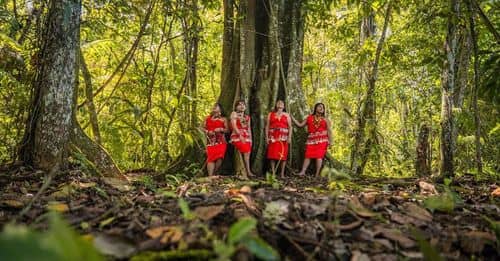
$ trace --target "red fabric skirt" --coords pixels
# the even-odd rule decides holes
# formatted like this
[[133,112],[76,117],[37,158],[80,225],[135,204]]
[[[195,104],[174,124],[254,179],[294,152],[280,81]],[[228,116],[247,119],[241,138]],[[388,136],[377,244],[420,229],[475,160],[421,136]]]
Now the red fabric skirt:
[[236,149],[242,153],[250,153],[251,151],[251,143],[249,142],[244,142],[238,141],[236,142],[232,142]]
[[328,145],[327,141],[323,143],[313,144],[306,144],[305,154],[305,158],[318,159],[320,159],[324,157],[326,153]]
[[227,144],[226,143],[222,143],[220,144],[219,144],[211,146],[207,146],[206,150],[207,156],[207,162],[214,162],[219,159],[224,158],[227,146]]
[[284,141],[279,141],[275,142],[272,142],[268,144],[267,153],[267,158],[273,160],[287,160],[288,152],[288,143]]

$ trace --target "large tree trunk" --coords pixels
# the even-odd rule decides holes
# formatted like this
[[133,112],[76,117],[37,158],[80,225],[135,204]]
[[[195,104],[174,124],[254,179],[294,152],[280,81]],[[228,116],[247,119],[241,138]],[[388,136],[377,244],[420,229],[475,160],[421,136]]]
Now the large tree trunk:
[[33,104],[20,150],[20,159],[33,167],[48,171],[57,166],[65,166],[68,151],[68,146],[72,125],[72,118],[73,98],[78,69],[77,62],[80,36],[79,31],[81,7],[80,0],[52,0],[50,4],[42,36],[38,72],[33,84],[34,92]]
[[[241,99],[247,101],[252,123],[253,144],[252,153],[252,168],[254,172],[260,173],[264,172],[265,150],[264,128],[267,113],[271,111],[277,99],[285,100],[288,109],[293,116],[300,119],[304,117],[306,109],[304,95],[302,94],[300,73],[302,64],[304,13],[301,2],[297,0],[276,1],[262,0],[250,0],[240,1],[237,11],[233,0],[224,0],[224,26],[221,86],[221,93],[219,100],[226,112],[231,112],[235,101]],[[234,150],[230,147],[227,159],[222,170],[240,169],[240,160],[236,157],[236,166],[232,166]],[[296,164],[301,162],[297,157],[302,157],[302,152],[298,146],[292,146],[291,153],[291,162]]]
[[447,24],[447,33],[445,45],[446,59],[444,64],[442,82],[442,96],[441,119],[441,139],[440,143],[441,161],[440,179],[454,176],[454,152],[455,142],[453,138],[454,137],[453,96],[456,78],[456,59],[458,44],[457,22],[459,17],[460,8],[458,0],[450,0],[450,11]]
[[102,174],[108,176],[115,176],[121,173],[104,149],[90,139],[82,130],[76,119],[76,105],[78,85],[79,54],[81,0],[52,0],[50,5],[42,39],[42,47],[40,51],[40,61],[34,85],[35,92],[32,109],[27,124],[27,128],[21,146],[19,156],[24,163],[46,171],[53,171],[59,167],[66,167],[69,154],[76,148],[87,157]]

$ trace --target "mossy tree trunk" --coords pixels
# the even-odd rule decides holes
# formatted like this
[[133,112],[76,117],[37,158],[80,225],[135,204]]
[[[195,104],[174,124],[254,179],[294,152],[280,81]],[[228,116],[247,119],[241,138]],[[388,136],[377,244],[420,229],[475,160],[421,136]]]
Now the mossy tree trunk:
[[26,127],[25,135],[20,146],[19,157],[26,164],[48,172],[58,168],[66,168],[68,161],[68,156],[76,150],[86,156],[100,173],[106,176],[117,176],[121,173],[107,152],[99,145],[90,139],[84,132],[77,121],[76,114],[78,83],[78,77],[80,50],[80,24],[81,4],[80,0],[52,0],[50,4],[41,40],[41,48],[39,52],[39,61],[36,78],[33,83],[34,93],[32,106]]

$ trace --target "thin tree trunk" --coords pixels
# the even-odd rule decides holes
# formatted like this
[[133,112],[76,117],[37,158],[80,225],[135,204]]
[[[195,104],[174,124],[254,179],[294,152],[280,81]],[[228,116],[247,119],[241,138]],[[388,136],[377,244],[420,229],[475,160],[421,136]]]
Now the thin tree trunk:
[[[350,168],[352,173],[356,173],[359,167],[360,163],[360,155],[363,150],[363,148],[365,141],[365,133],[366,119],[363,115],[363,111],[367,104],[367,100],[373,97],[366,97],[365,95],[365,99],[360,99],[359,105],[357,111],[356,127],[354,133],[354,141],[351,152],[351,157]],[[371,38],[375,33],[375,15],[371,7],[364,6],[364,8],[370,8],[370,13],[364,16],[361,22],[360,31],[359,46],[362,47],[367,39]],[[365,62],[364,64],[360,64],[358,69],[359,73],[359,83],[360,89],[363,85],[363,83],[368,81],[367,70],[368,65]],[[363,5],[368,5],[368,3],[363,3]]]
[[[359,156],[359,160],[354,159],[360,162],[358,166],[355,161],[353,172],[357,175],[362,175],[366,164],[373,146],[376,142],[376,107],[375,100],[376,82],[378,74],[378,68],[388,26],[390,21],[392,6],[392,2],[388,2],[387,6],[382,33],[378,42],[374,60],[372,65],[371,72],[368,76],[368,89],[365,98],[365,102],[361,112],[361,119],[357,121],[360,125],[358,127],[359,135],[364,135],[365,130],[364,129],[366,124],[368,135],[367,140],[363,147]],[[362,136],[359,140],[363,140]]]
[[84,58],[81,47],[79,51],[80,59],[80,65],[85,84],[85,93],[87,101],[86,103],[89,111],[89,115],[92,132],[94,136],[95,143],[101,144],[101,138],[99,129],[98,120],[96,109],[93,100],[92,79],[91,75]]
[[476,153],[475,157],[477,170],[478,174],[482,173],[481,145],[480,138],[481,137],[480,122],[478,103],[478,93],[480,77],[479,74],[479,60],[477,38],[477,34],[475,28],[475,10],[470,0],[468,3],[469,15],[470,30],[472,42],[474,62],[473,66],[474,70],[473,93],[473,102],[475,133],[475,147]]
[[[111,83],[115,76],[121,71],[121,75],[119,79],[115,85],[115,89],[119,83],[127,69],[142,38],[146,31],[149,21],[151,15],[153,11],[154,7],[156,3],[156,0],[151,1],[147,11],[145,17],[138,34],[134,42],[131,47],[127,53],[120,62],[116,69],[114,70],[112,74],[93,94],[94,97],[104,90],[107,85]],[[84,103],[78,105],[78,109],[79,108],[86,104]]]
[[481,19],[485,25],[486,27],[495,38],[497,43],[500,44],[500,34],[495,28],[493,25],[493,24],[488,18],[479,5],[476,0],[471,0],[473,5],[475,8]]
[[455,69],[457,49],[458,48],[457,21],[459,16],[460,8],[458,0],[450,0],[450,12],[447,24],[447,33],[445,45],[445,49],[447,58],[445,62],[443,71],[442,88],[441,127],[441,138],[440,142],[441,162],[440,179],[442,179],[454,176],[454,152],[455,142],[453,139],[454,126],[453,107],[453,96],[456,77],[456,73]]
[[416,175],[420,177],[426,177],[430,176],[431,172],[430,167],[430,157],[429,153],[430,149],[429,140],[429,127],[425,124],[423,124],[420,129],[420,132],[418,136],[416,151],[416,160],[415,165]]

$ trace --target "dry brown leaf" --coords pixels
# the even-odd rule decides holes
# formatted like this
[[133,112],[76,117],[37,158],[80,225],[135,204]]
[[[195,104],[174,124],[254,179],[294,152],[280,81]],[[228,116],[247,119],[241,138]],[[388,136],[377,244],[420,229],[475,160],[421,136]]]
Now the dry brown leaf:
[[240,193],[251,193],[252,190],[250,186],[246,185],[245,185],[240,189]]
[[183,235],[183,231],[181,227],[177,226],[163,226],[161,227],[157,227],[149,229],[146,232],[147,235],[152,238],[157,238],[161,237],[160,242],[163,244],[171,243],[175,243],[179,242]]
[[434,185],[424,181],[419,181],[418,184],[419,185],[421,194],[430,195],[434,195],[438,194],[437,190],[436,190]]
[[211,206],[201,206],[194,209],[194,213],[195,213],[197,217],[205,221],[207,221],[211,219],[216,216],[223,211],[225,206],[223,205],[213,205]]
[[373,217],[377,215],[378,214],[374,212],[365,208],[360,202],[357,197],[353,196],[349,201],[348,205],[355,213],[357,216],[368,218]]
[[430,222],[433,220],[433,216],[430,212],[414,203],[408,202],[407,202],[403,204],[403,207],[407,215],[426,222]]
[[483,251],[485,244],[489,241],[494,242],[496,241],[496,237],[492,234],[487,232],[479,231],[469,231],[471,232],[464,233],[462,237],[460,239],[460,244],[464,251],[471,254],[481,253]]
[[187,191],[191,186],[191,184],[190,183],[186,183],[182,185],[177,188],[176,192],[179,197],[184,197],[187,192]]
[[69,208],[67,204],[58,202],[49,202],[47,208],[50,210],[63,213],[69,211]]
[[361,201],[364,205],[368,206],[372,206],[375,202],[376,200],[376,196],[379,194],[376,192],[362,192],[361,195]]
[[105,183],[118,190],[122,192],[126,192],[131,190],[128,180],[119,178],[108,177],[104,177],[103,180]]
[[88,188],[95,187],[96,185],[96,183],[94,182],[90,182],[86,183],[82,182],[79,182],[78,185],[80,188]]
[[370,261],[370,259],[368,255],[357,250],[353,250],[355,251],[352,251],[352,255],[350,260],[353,261]]
[[500,187],[497,187],[491,194],[491,196],[498,197],[500,197]]
[[416,245],[415,241],[409,238],[402,234],[399,230],[395,229],[390,229],[384,228],[380,226],[376,226],[375,230],[375,234],[380,234],[384,237],[394,241],[404,248],[411,248],[415,246],[417,246]]
[[2,202],[1,200],[1,205],[3,205],[13,208],[22,208],[24,205],[24,203],[20,201],[16,200],[3,200]]

